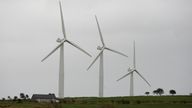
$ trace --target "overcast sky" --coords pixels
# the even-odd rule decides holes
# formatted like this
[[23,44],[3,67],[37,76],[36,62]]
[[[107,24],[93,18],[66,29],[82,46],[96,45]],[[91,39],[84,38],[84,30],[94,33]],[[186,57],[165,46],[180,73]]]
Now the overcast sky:
[[[126,73],[129,66],[132,66],[133,59],[133,40],[136,40],[136,61],[138,70],[150,83],[153,87],[149,87],[138,75],[134,74],[135,88],[135,95],[143,95],[147,91],[151,92],[158,88],[163,88],[167,95],[170,89],[174,89],[179,95],[192,93],[192,56],[192,1],[190,0],[61,0],[63,8],[64,17],[67,35],[67,38],[80,46],[87,51],[91,53],[93,57],[91,58],[72,46],[65,44],[65,96],[69,97],[76,96],[98,96],[98,85],[99,61],[96,62],[88,72],[86,69],[98,53],[97,46],[101,44],[94,15],[97,14],[102,31],[104,40],[106,45],[111,48],[122,52],[128,55],[128,58],[106,51],[104,53],[104,96],[129,96],[130,76],[118,82],[116,80]],[[58,0],[0,0],[0,98],[10,96],[12,97],[22,92],[31,95],[35,93],[53,93],[58,94],[59,51],[59,50],[49,57],[45,62],[40,62],[57,44],[56,39],[62,37],[61,25]]]

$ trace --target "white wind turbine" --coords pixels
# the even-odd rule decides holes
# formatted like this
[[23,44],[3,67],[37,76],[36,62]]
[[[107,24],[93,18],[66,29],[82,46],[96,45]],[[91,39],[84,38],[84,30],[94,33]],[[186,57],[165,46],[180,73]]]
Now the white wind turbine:
[[104,75],[103,70],[104,72],[103,65],[103,53],[105,49],[121,55],[127,57],[128,57],[128,56],[122,53],[107,47],[106,46],[103,39],[101,31],[98,20],[96,14],[95,17],[97,25],[99,32],[100,38],[102,43],[102,47],[98,46],[97,49],[98,50],[100,50],[99,54],[98,54],[91,64],[89,66],[87,70],[94,64],[96,60],[100,57],[99,73],[99,97],[103,97],[103,93],[104,81]]
[[62,32],[64,37],[63,38],[63,39],[58,38],[57,41],[59,44],[60,45],[56,45],[58,46],[50,52],[46,57],[42,59],[42,62],[46,59],[58,49],[60,48],[60,56],[59,71],[59,81],[58,84],[59,82],[58,86],[59,84],[58,93],[59,98],[64,98],[64,43],[66,42],[71,45],[75,47],[80,50],[86,54],[91,57],[91,55],[84,50],[74,43],[68,40],[66,36],[65,28],[64,23],[62,9],[61,3],[59,0],[60,12],[61,18],[62,28]]
[[135,50],[135,40],[133,44],[134,48],[134,50],[133,54],[134,52],[133,57],[134,55],[133,60],[133,68],[129,68],[128,71],[129,73],[126,74],[122,77],[117,80],[118,81],[124,78],[129,75],[130,75],[130,96],[134,96],[134,86],[133,77],[133,73],[136,72],[149,86],[151,86],[147,80],[137,71],[136,67],[136,63]]

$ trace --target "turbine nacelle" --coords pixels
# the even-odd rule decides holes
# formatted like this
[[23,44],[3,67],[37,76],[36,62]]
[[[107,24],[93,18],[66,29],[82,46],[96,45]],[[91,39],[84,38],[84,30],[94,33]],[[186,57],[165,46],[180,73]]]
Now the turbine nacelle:
[[128,72],[132,72],[137,71],[136,68],[133,68],[129,67],[128,70]]
[[129,66],[128,71],[129,72],[133,71],[132,70]]
[[67,40],[63,38],[63,39],[58,38],[56,41],[56,42],[61,43],[64,41],[65,41]]
[[97,50],[102,50],[103,47],[99,46],[97,46]]
[[63,39],[57,38],[56,42],[61,43]]

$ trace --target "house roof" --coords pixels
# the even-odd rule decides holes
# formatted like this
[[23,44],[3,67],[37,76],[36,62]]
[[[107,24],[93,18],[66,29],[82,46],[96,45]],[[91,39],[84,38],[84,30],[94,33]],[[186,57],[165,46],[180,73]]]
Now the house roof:
[[41,99],[56,99],[55,94],[33,94],[32,99],[31,97],[32,100]]

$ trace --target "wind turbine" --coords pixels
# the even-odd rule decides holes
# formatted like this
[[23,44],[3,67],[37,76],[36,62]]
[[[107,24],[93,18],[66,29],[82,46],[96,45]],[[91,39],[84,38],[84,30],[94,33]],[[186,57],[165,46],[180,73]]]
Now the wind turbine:
[[45,60],[57,50],[60,48],[60,56],[59,71],[59,80],[58,84],[59,82],[58,94],[59,98],[64,98],[64,44],[65,42],[75,47],[86,54],[91,57],[91,55],[87,52],[81,48],[76,44],[71,41],[68,40],[66,36],[65,28],[64,23],[63,15],[61,2],[59,0],[60,13],[61,17],[62,29],[63,37],[64,35],[63,39],[58,38],[57,41],[59,43],[56,48],[53,49],[46,57],[41,60],[43,62]]
[[135,41],[134,42],[133,44],[134,50],[133,54],[134,52],[133,56],[134,54],[133,61],[133,68],[130,68],[129,66],[128,71],[129,73],[126,74],[122,77],[117,80],[118,81],[124,78],[129,75],[130,75],[130,96],[134,96],[134,87],[133,76],[134,71],[135,72],[150,86],[151,86],[147,80],[137,71],[136,66],[136,62],[135,49]]
[[98,54],[91,64],[89,66],[87,69],[87,70],[91,68],[90,67],[94,64],[96,60],[100,57],[99,73],[99,97],[103,97],[103,93],[104,81],[104,72],[103,74],[104,71],[103,66],[104,68],[103,63],[103,54],[104,50],[106,50],[119,54],[123,56],[128,57],[128,56],[122,53],[107,47],[106,46],[103,39],[101,31],[98,20],[96,14],[95,17],[99,33],[102,44],[102,46],[98,46],[97,49],[98,50],[100,50],[99,54]]

